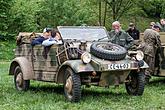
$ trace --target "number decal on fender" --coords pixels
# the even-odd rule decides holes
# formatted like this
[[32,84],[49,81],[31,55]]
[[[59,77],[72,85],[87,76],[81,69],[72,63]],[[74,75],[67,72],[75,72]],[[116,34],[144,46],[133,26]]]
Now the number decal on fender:
[[131,66],[131,65],[127,63],[125,64],[110,64],[108,65],[108,69],[115,70],[125,69],[129,69]]

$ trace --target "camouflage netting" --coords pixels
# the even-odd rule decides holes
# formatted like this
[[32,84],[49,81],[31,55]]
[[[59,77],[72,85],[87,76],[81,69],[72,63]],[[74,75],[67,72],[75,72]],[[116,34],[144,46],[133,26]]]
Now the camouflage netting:
[[20,32],[16,39],[16,43],[17,45],[24,44],[30,44],[32,40],[42,35],[42,33],[37,33],[31,32],[33,33],[24,32]]

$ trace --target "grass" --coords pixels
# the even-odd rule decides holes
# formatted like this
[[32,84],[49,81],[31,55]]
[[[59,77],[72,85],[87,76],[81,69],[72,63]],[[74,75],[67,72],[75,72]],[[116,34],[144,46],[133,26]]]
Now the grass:
[[149,85],[146,86],[144,94],[141,96],[129,96],[126,92],[124,85],[122,85],[118,88],[114,88],[113,86],[108,89],[99,87],[95,87],[87,88],[82,87],[82,98],[80,102],[78,103],[71,103],[65,100],[63,93],[63,89],[62,85],[58,85],[51,83],[39,82],[35,81],[31,81],[31,85],[29,90],[26,92],[19,92],[15,89],[13,81],[13,76],[9,76],[8,73],[10,62],[0,62],[0,110],[142,110],[164,110],[165,108],[165,78],[153,78]]

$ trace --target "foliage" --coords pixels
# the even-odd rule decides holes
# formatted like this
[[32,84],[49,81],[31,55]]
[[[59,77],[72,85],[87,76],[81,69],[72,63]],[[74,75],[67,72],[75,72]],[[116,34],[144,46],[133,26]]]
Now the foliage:
[[129,8],[130,10],[134,3],[134,0],[105,0],[105,3],[106,1],[109,6],[111,10],[110,12],[112,12],[112,14],[113,20],[119,20],[125,13],[129,11]]
[[94,24],[93,10],[92,11],[90,6],[89,8],[90,2],[87,0],[82,1],[78,0],[38,0],[40,1],[34,0],[27,0],[29,1],[21,0],[15,0],[14,4],[10,11],[10,14],[13,15],[10,19],[11,19],[10,30],[13,32],[28,31],[37,31],[41,30],[46,27],[55,27],[59,25],[80,25],[85,23],[88,24]]
[[9,26],[9,21],[11,20],[7,18],[9,18],[9,11],[11,6],[12,0],[0,0],[0,22],[1,20],[0,27],[0,40],[4,40],[8,39],[8,37],[14,38],[13,37],[13,35],[8,32],[9,28],[8,30]]
[[[38,32],[42,30],[43,28],[48,27],[55,27],[61,25],[80,25],[84,24],[91,25],[102,25],[106,26],[106,28],[110,29],[111,25],[111,23],[115,20],[125,21],[122,19],[131,18],[125,22],[132,21],[136,23],[141,23],[138,18],[148,19],[148,16],[149,17],[156,20],[162,18],[160,17],[165,17],[165,0],[0,0],[0,22],[1,20],[0,29],[0,39],[3,40],[13,39],[15,34],[16,35],[22,31],[27,31],[31,32],[33,31]],[[141,27],[148,27],[146,26],[138,26]],[[140,29],[144,31],[144,28]]]
[[0,39],[0,61],[9,61],[13,59],[14,55],[14,53],[13,49],[15,49],[15,42],[13,41],[1,41]]
[[161,17],[165,17],[164,15],[165,13],[164,11],[165,9],[164,5],[165,7],[165,0],[140,0],[137,2],[139,7],[150,17],[156,17],[160,18]]
[[55,0],[44,0],[44,1],[40,3],[41,9],[37,14],[38,15],[39,23],[42,28],[47,26],[51,26],[55,27],[59,25],[75,25],[90,24],[94,24],[90,22],[94,21],[93,20],[93,14],[91,8],[86,4],[90,4],[91,3],[87,0],[82,1],[78,0],[61,0],[63,1]]
[[82,99],[80,103],[71,103],[65,100],[63,91],[63,87],[62,85],[58,85],[51,83],[46,83],[42,82],[32,81],[31,82],[30,90],[26,92],[19,92],[14,88],[13,77],[8,75],[9,66],[10,62],[0,62],[0,72],[1,70],[0,79],[0,88],[1,92],[0,97],[0,104],[1,110],[151,110],[164,110],[165,108],[165,100],[164,102],[165,96],[164,92],[165,94],[164,84],[165,78],[153,78],[150,84],[146,86],[143,96],[129,96],[126,92],[124,85],[123,85],[118,88],[114,88],[113,86],[109,88],[95,87],[93,86],[89,88],[82,87]]
[[38,3],[38,1],[34,0],[26,0],[28,1],[22,0],[15,0],[15,1],[10,11],[10,13],[12,16],[10,17],[11,21],[10,27],[10,31],[13,32],[17,33],[21,31],[22,32],[31,31],[29,32],[33,31],[35,31],[39,28],[38,27],[36,20],[36,16],[35,16],[37,11],[40,10]]

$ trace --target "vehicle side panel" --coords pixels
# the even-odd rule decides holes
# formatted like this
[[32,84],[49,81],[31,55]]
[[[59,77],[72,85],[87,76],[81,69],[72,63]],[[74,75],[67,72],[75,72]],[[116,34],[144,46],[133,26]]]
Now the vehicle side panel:
[[32,49],[32,48],[31,44],[22,44],[18,46],[17,47],[15,51],[15,57],[24,57],[28,59],[30,61],[31,61]]
[[59,64],[58,66],[57,56],[56,58],[57,53],[56,53],[58,46],[56,45],[46,47],[39,45],[37,45],[33,47],[33,66],[35,75],[35,79],[39,80],[48,81],[55,81],[56,75],[58,68]]

